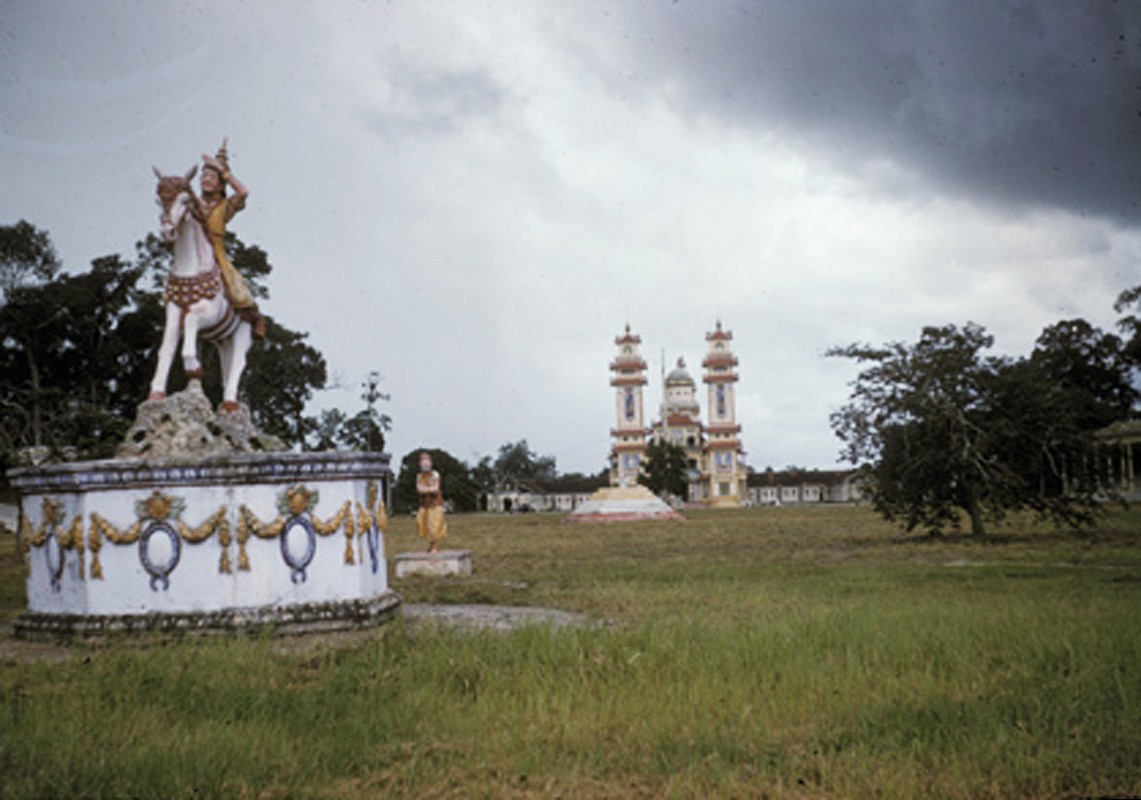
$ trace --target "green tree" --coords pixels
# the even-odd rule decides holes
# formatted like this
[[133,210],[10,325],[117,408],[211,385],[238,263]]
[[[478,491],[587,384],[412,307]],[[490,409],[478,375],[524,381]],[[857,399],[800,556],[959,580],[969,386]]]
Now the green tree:
[[418,448],[407,453],[401,460],[399,472],[393,491],[393,508],[398,513],[406,513],[418,507],[418,498],[415,483],[419,468],[420,453],[426,452],[431,455],[434,469],[440,474],[442,493],[445,501],[450,501],[456,511],[476,511],[478,506],[479,487],[471,477],[469,468],[465,463],[443,450],[436,448]]
[[[247,368],[242,380],[242,396],[250,409],[254,422],[263,430],[280,438],[288,445],[301,445],[316,424],[316,419],[303,412],[314,391],[325,387],[327,379],[327,366],[322,354],[306,342],[308,334],[289,330],[267,315],[265,338],[255,341],[248,358]],[[216,403],[221,399],[220,367],[217,358],[212,358],[215,379],[210,382]]]
[[123,433],[147,381],[145,364],[155,345],[136,342],[132,336],[146,310],[140,307],[137,289],[138,270],[115,256],[96,259],[88,272],[77,275],[59,274],[46,283],[13,287],[0,311],[0,370],[6,377],[0,389],[0,405],[3,409],[3,446],[6,451],[28,446],[75,447],[89,455],[109,455]]
[[340,432],[348,417],[342,410],[336,408],[322,410],[311,432],[312,439],[306,443],[309,449],[317,451],[330,451],[337,450],[340,444]]
[[391,417],[376,410],[377,401],[390,401],[390,395],[379,391],[379,385],[382,378],[379,372],[371,371],[363,382],[361,399],[365,401],[365,408],[345,423],[343,437],[346,441],[354,442],[356,448],[368,451],[383,451],[385,442],[384,433],[391,429]]
[[1029,358],[1005,362],[996,375],[992,390],[993,436],[997,459],[1009,465],[1017,479],[1018,501],[1040,513],[1074,525],[1089,521],[1098,500],[1108,496],[1109,477],[1103,460],[1096,451],[1095,432],[1128,416],[1137,396],[1124,343],[1114,334],[1107,334],[1080,319],[1062,321],[1044,329]]
[[688,489],[687,466],[687,457],[684,449],[678,445],[662,440],[654,440],[647,445],[643,471],[638,480],[656,494],[668,493],[682,499],[686,498]]
[[359,412],[354,416],[346,418],[338,432],[338,441],[348,449],[367,452],[380,452],[384,450],[386,440],[384,430],[377,421],[366,409]]
[[1127,417],[1137,399],[1137,391],[1130,380],[1133,367],[1124,342],[1116,335],[1104,332],[1082,319],[1060,321],[1046,328],[1038,338],[1030,359],[1048,383],[1057,403],[1065,407],[1067,415],[1080,430],[1092,431]]
[[0,226],[0,302],[5,302],[10,292],[17,288],[44,284],[52,280],[60,269],[60,264],[47,232],[39,230],[26,221],[22,220],[11,226]]
[[391,416],[377,411],[376,402],[390,400],[390,395],[379,392],[380,374],[374,371],[369,373],[362,385],[362,398],[366,407],[351,417],[340,409],[324,410],[319,419],[311,421],[310,432],[313,437],[312,448],[318,450],[344,449],[368,452],[383,452],[385,445],[385,433],[391,429]]
[[1141,317],[1137,316],[1141,308],[1141,284],[1121,293],[1115,302],[1114,309],[1119,313],[1124,313],[1132,308],[1133,312],[1121,318],[1118,323],[1119,330],[1127,337],[1124,348],[1125,355],[1129,359],[1135,370],[1141,366]]
[[517,442],[502,445],[494,461],[493,468],[497,483],[504,485],[516,485],[521,481],[540,481],[553,479],[557,476],[556,461],[553,456],[541,456],[530,449],[526,439],[522,439]]
[[483,456],[479,461],[470,471],[472,479],[481,490],[485,492],[494,490],[496,482],[496,476],[493,462],[491,456]]
[[[1114,345],[1099,332],[1076,320],[1046,329],[1032,358],[1015,360],[983,356],[994,340],[980,325],[925,327],[917,344],[892,343],[880,348],[854,345],[828,353],[871,365],[858,375],[848,404],[831,416],[834,431],[846,443],[845,458],[862,469],[876,509],[887,519],[902,522],[908,530],[922,525],[934,534],[959,525],[959,513],[965,511],[975,535],[986,533],[986,520],[1000,520],[1010,510],[1031,509],[1058,522],[1075,525],[1091,521],[1103,485],[1092,458],[1092,428],[1110,408],[1119,407],[1126,392],[1110,376]],[[1093,376],[1099,379],[1082,394],[1076,382]],[[1096,355],[1085,345],[1097,342]]]

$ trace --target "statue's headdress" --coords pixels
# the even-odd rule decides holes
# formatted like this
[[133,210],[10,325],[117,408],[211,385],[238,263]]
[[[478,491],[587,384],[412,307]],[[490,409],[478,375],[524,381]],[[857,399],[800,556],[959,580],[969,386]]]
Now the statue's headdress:
[[225,171],[229,172],[228,149],[227,151],[228,137],[224,137],[223,141],[215,156],[216,160],[220,163]]

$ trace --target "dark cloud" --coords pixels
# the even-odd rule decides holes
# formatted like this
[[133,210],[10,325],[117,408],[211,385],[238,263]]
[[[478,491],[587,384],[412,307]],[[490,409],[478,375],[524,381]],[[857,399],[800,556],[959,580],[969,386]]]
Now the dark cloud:
[[892,161],[954,191],[1002,204],[1056,207],[1135,223],[1141,211],[1141,4],[1133,2],[1052,2],[867,0],[856,3],[810,0],[784,3],[735,0],[627,5],[618,25],[634,59],[617,81],[671,93],[686,110],[739,124],[776,130],[858,171],[868,161]]

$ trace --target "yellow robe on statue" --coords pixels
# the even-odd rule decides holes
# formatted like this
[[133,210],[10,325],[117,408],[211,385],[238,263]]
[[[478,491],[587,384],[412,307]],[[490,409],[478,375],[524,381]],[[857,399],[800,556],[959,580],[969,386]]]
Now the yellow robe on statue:
[[447,528],[442,497],[439,488],[441,479],[436,471],[426,474],[417,475],[417,489],[419,497],[419,507],[417,513],[417,527],[419,536],[431,544],[440,543],[447,535]]
[[208,212],[204,226],[212,245],[216,262],[220,271],[226,295],[236,312],[245,319],[258,316],[258,309],[246,282],[230,261],[225,249],[225,237],[227,223],[236,213],[244,208],[244,198],[240,197],[231,198],[225,197]]

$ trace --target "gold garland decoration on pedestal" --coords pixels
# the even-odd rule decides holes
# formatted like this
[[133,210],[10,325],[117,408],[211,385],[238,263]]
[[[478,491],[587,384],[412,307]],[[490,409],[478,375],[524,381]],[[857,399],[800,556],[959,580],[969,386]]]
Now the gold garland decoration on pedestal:
[[222,550],[219,563],[219,572],[225,574],[232,573],[229,550],[232,539],[226,516],[227,508],[222,506],[197,527],[185,525],[180,516],[186,504],[181,499],[173,498],[156,489],[146,498],[136,503],[137,520],[128,528],[119,528],[95,512],[91,514],[91,527],[88,537],[88,547],[92,553],[91,575],[93,579],[104,579],[99,556],[104,538],[116,545],[128,545],[137,542],[146,522],[160,522],[174,517],[180,537],[189,544],[199,544],[217,532]]
[[359,503],[356,504],[357,514],[357,528],[358,532],[357,541],[357,552],[358,560],[363,561],[364,557],[362,540],[366,537],[373,523],[372,517],[368,510]]
[[232,572],[229,553],[229,547],[231,543],[230,529],[226,517],[227,508],[223,506],[196,528],[190,528],[179,517],[178,522],[178,528],[180,536],[189,543],[196,544],[203,542],[217,531],[222,550],[219,562],[219,574],[228,574]]
[[243,504],[240,508],[237,529],[238,553],[238,570],[243,571],[249,571],[250,567],[246,545],[251,533],[259,538],[268,539],[275,538],[281,534],[286,522],[286,517],[278,515],[271,523],[264,523],[259,520],[248,507]]
[[307,512],[314,531],[321,536],[329,536],[344,527],[346,539],[346,548],[344,558],[346,564],[353,564],[352,541],[355,531],[351,501],[345,501],[336,514],[326,521],[321,521],[312,511],[318,499],[318,492],[299,485],[290,487],[280,496],[278,506],[281,513],[269,522],[263,522],[244,504],[239,507],[237,537],[239,550],[238,570],[249,571],[250,567],[246,546],[251,534],[263,539],[272,539],[280,536],[290,518]]
[[389,520],[384,501],[379,498],[379,487],[375,481],[370,481],[367,488],[367,507],[357,503],[357,514],[358,546],[357,550],[359,559],[363,562],[364,555],[362,539],[374,525],[381,533],[387,533]]
[[141,532],[143,520],[138,520],[127,529],[120,529],[93,511],[90,516],[91,524],[89,535],[88,546],[92,554],[91,578],[103,580],[104,576],[99,558],[99,553],[102,547],[102,539],[105,538],[114,544],[119,545],[131,544],[137,541]]
[[344,554],[344,563],[350,565],[355,563],[352,547],[353,538],[355,533],[351,501],[345,501],[335,516],[326,522],[322,522],[314,516],[310,516],[315,531],[320,535],[327,536],[344,526],[346,541],[346,546]]
[[25,515],[18,530],[18,544],[25,558],[25,572],[30,575],[30,566],[27,561],[27,555],[32,547],[42,547],[46,542],[49,529],[54,526],[62,550],[75,550],[79,557],[79,580],[85,580],[84,540],[82,515],[77,515],[62,535],[58,532],[64,528],[61,504],[45,497],[42,502],[43,519],[38,529],[34,528]]

